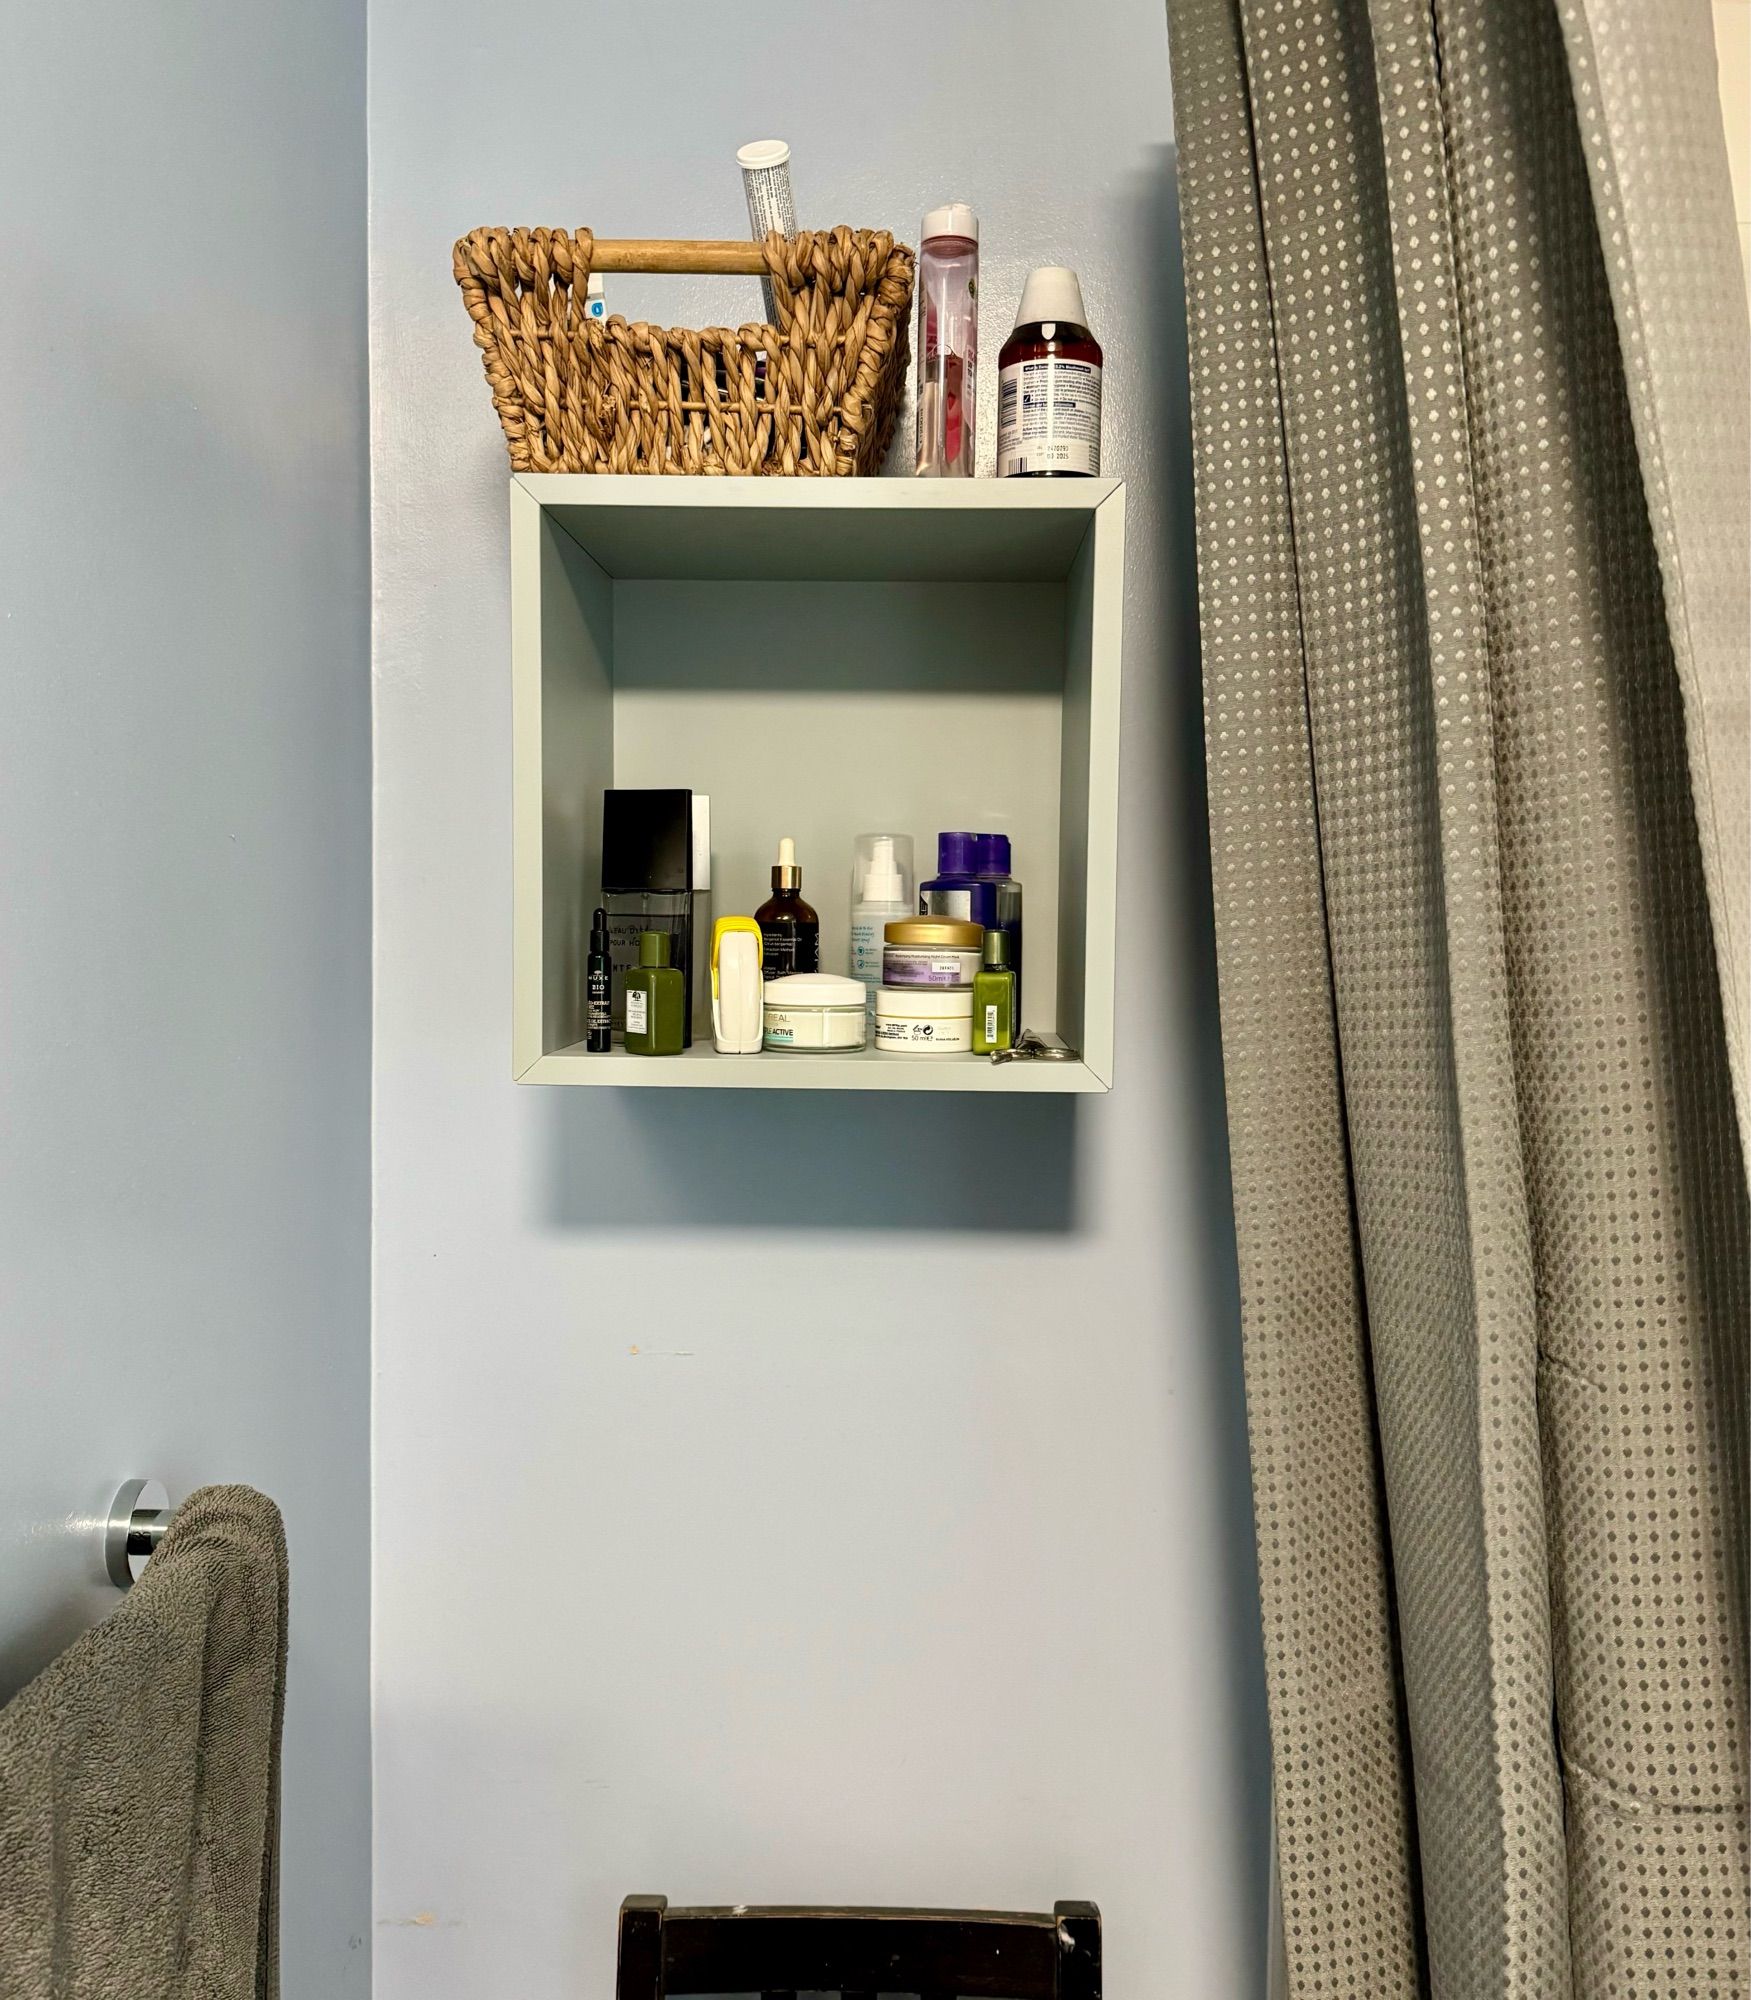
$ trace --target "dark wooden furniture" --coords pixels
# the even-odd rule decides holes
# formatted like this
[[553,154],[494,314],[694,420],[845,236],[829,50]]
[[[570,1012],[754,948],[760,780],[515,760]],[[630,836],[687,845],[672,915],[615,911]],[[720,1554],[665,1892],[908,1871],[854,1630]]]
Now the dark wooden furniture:
[[1101,1935],[1098,1908],[1087,1902],[1059,1902],[1051,1914],[795,1907],[669,1908],[665,1897],[634,1895],[623,1901],[620,1917],[617,2000],[667,2000],[667,1996],[762,1994],[765,2000],[791,2000],[799,1992],[838,1993],[846,2000],[872,2000],[876,1994],[921,1995],[926,2000],[1100,2000]]

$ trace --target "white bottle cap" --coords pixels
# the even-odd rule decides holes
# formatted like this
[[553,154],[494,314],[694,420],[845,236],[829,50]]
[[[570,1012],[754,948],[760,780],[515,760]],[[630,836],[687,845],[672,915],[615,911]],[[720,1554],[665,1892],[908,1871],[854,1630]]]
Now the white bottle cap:
[[1038,267],[1030,272],[1025,282],[1015,321],[1017,327],[1043,322],[1088,326],[1077,273],[1068,267]]
[[786,836],[781,838],[778,844],[777,862],[780,867],[791,868],[796,865],[794,841],[792,837]]
[[978,220],[970,205],[959,202],[952,202],[926,212],[922,218],[921,241],[940,236],[958,236],[978,240]]
[[768,139],[748,143],[739,148],[737,155],[738,165],[743,169],[755,171],[771,169],[788,164],[790,157],[790,149],[787,142],[775,139]]

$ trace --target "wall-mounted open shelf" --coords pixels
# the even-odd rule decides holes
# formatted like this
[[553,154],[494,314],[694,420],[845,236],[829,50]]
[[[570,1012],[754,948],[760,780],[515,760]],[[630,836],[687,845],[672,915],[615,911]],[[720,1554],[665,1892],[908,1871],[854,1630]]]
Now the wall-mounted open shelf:
[[[526,1083],[1091,1093],[1111,1087],[1124,496],[1120,482],[738,479],[517,475],[511,485],[515,885],[514,1074]],[[583,1052],[580,978],[600,859],[602,792],[614,786],[688,786],[711,795],[714,912],[751,911],[764,899],[777,836],[797,838],[806,895],[822,915],[822,966],[844,970],[851,837],[874,828],[913,831],[922,865],[944,826],[1008,831],[1026,893],[1026,1022],[1080,1051],[1077,1062],[992,1064],[978,1059],[843,1055],[720,1057],[706,1043],[675,1059]]]

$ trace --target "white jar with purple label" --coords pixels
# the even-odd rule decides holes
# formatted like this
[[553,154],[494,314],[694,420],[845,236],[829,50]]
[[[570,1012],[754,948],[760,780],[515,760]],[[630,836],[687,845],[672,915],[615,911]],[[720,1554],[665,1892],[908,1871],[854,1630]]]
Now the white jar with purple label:
[[970,988],[980,967],[984,926],[970,920],[939,917],[913,917],[891,921],[885,927],[882,960],[882,984],[889,987]]

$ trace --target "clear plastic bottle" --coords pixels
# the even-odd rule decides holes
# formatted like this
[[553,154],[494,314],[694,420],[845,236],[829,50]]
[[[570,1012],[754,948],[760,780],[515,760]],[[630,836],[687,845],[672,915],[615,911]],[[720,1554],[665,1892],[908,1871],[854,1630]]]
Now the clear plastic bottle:
[[972,477],[975,471],[978,259],[978,221],[970,205],[952,202],[923,216],[917,275],[917,426],[915,472],[919,477]]
[[850,910],[850,975],[864,983],[869,996],[868,1009],[873,1022],[876,989],[882,984],[884,935],[887,922],[912,916],[917,911],[914,897],[913,840],[909,834],[859,834],[854,841]]

